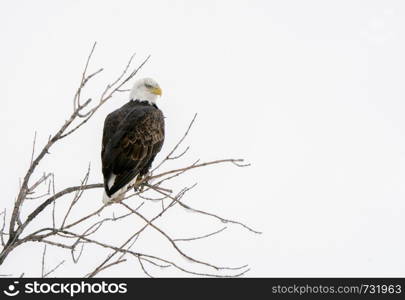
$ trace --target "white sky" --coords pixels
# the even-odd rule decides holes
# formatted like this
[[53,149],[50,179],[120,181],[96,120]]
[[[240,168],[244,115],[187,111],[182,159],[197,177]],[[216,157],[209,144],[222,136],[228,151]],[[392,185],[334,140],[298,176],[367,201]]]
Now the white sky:
[[[244,222],[265,233],[259,237],[233,225],[216,237],[181,246],[195,257],[221,265],[237,265],[248,263],[252,269],[247,276],[405,276],[405,240],[403,233],[405,226],[405,120],[404,84],[405,76],[405,4],[401,1],[99,1],[2,1],[0,8],[0,65],[1,99],[0,124],[2,131],[0,158],[3,206],[10,210],[18,188],[18,179],[28,167],[34,131],[38,132],[38,145],[42,145],[71,113],[71,100],[79,80],[83,64],[93,41],[99,42],[91,69],[105,68],[99,79],[89,86],[87,97],[98,96],[105,84],[117,75],[134,50],[139,64],[149,53],[153,56],[138,76],[153,76],[162,86],[164,95],[159,104],[167,117],[167,136],[163,153],[167,152],[181,135],[195,112],[199,118],[186,145],[191,144],[192,149],[180,167],[195,159],[246,158],[253,167],[242,169],[226,166],[207,168],[178,179],[176,188],[199,181],[199,185],[185,199],[190,205]],[[54,148],[37,171],[55,171],[58,190],[77,183],[91,161],[92,169],[90,182],[101,182],[99,154],[103,120],[108,113],[125,103],[128,95],[122,94],[106,104],[78,135],[65,140]],[[204,234],[220,228],[224,224],[174,208],[165,218],[157,223],[175,238]],[[9,257],[0,273],[40,275],[41,246],[32,244],[18,249]],[[55,276],[82,276],[104,259],[106,252],[89,247],[81,265],[66,264]],[[150,228],[135,248],[170,257],[173,250]],[[144,276],[136,261],[102,272],[102,276]],[[133,227],[136,218],[102,237],[111,242],[124,240]],[[70,259],[70,253],[48,248],[49,268],[63,259]],[[101,190],[87,195],[88,209],[101,205]],[[149,267],[154,276],[176,276],[182,273]],[[39,225],[49,222],[49,216],[43,216]],[[80,211],[75,211],[73,217],[81,216]]]

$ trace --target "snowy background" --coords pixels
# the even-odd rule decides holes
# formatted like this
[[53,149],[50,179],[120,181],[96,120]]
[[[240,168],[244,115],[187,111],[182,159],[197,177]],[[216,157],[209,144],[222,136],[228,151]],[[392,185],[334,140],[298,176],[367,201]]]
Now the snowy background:
[[[178,179],[175,188],[198,182],[198,186],[186,196],[185,203],[245,223],[264,233],[255,235],[237,226],[229,225],[227,230],[214,237],[180,245],[194,257],[221,265],[249,264],[252,270],[245,276],[405,276],[405,201],[405,89],[405,5],[403,1],[130,1],[1,1],[0,16],[1,147],[0,151],[2,206],[10,211],[18,189],[18,180],[28,168],[33,137],[36,130],[40,147],[71,113],[73,95],[79,82],[83,65],[93,42],[98,42],[91,70],[104,66],[105,70],[90,86],[83,98],[99,95],[106,83],[116,77],[134,50],[137,64],[150,54],[151,58],[137,77],[154,77],[160,84],[164,93],[159,105],[166,115],[167,130],[165,145],[159,158],[171,148],[183,133],[194,113],[198,113],[198,119],[185,145],[192,145],[184,164],[199,158],[204,161],[223,158],[245,158],[253,166],[241,169],[226,165],[198,170]],[[102,181],[99,156],[103,121],[106,115],[126,102],[129,95],[122,93],[106,104],[80,132],[56,145],[38,169],[37,177],[44,171],[55,171],[57,190],[79,183],[91,161],[90,184]],[[224,224],[174,208],[158,225],[177,238],[205,234],[221,228]],[[30,244],[16,249],[0,269],[0,274],[40,276],[42,246]],[[54,276],[83,276],[103,260],[107,252],[89,246],[80,265],[66,263]],[[161,256],[174,257],[174,253],[152,228],[148,230],[133,247]],[[103,272],[101,276],[145,276],[134,260]],[[143,224],[136,218],[102,237],[112,242],[125,240],[134,225]],[[47,264],[50,268],[63,259],[71,260],[68,252],[48,247]],[[85,194],[89,208],[101,206],[101,190]],[[179,276],[183,273],[150,267],[150,273],[156,276]],[[49,215],[43,214],[38,226],[49,222]],[[80,216],[80,210],[74,210],[72,218]]]

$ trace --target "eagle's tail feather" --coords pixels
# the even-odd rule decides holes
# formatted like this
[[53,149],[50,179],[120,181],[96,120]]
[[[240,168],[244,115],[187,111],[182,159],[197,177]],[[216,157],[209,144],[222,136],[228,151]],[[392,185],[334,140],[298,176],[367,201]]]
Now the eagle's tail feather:
[[[106,204],[114,202],[119,202],[123,200],[127,191],[128,187],[128,186],[133,185],[136,181],[138,176],[135,176],[131,181],[119,189],[108,196],[108,195],[105,189],[103,189],[103,196],[102,200],[104,204]],[[115,175],[113,175],[113,178],[109,180],[108,184],[109,192],[110,194],[111,190],[111,186],[115,185]]]
[[109,197],[105,191],[103,192],[103,196],[102,200],[103,204],[108,204],[114,202],[119,202],[123,200],[125,196],[126,191],[123,191],[121,190],[117,192]]
[[112,198],[110,198],[107,194],[105,190],[103,190],[103,196],[102,200],[103,204],[107,204],[111,202],[112,202]]

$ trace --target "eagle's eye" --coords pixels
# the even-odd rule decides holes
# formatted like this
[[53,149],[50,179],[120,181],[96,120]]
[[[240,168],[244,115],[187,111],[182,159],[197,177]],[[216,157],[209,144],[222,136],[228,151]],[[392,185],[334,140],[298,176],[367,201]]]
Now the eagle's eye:
[[145,87],[149,89],[153,88],[153,86],[147,83],[145,83]]

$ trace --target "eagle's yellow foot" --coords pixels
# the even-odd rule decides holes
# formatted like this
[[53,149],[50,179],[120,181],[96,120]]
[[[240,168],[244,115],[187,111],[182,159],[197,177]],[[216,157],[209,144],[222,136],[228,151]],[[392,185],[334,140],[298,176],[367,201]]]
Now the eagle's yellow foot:
[[134,187],[134,192],[143,192],[144,188],[144,183],[147,183],[144,181],[143,180],[145,177],[138,176],[135,182]]

